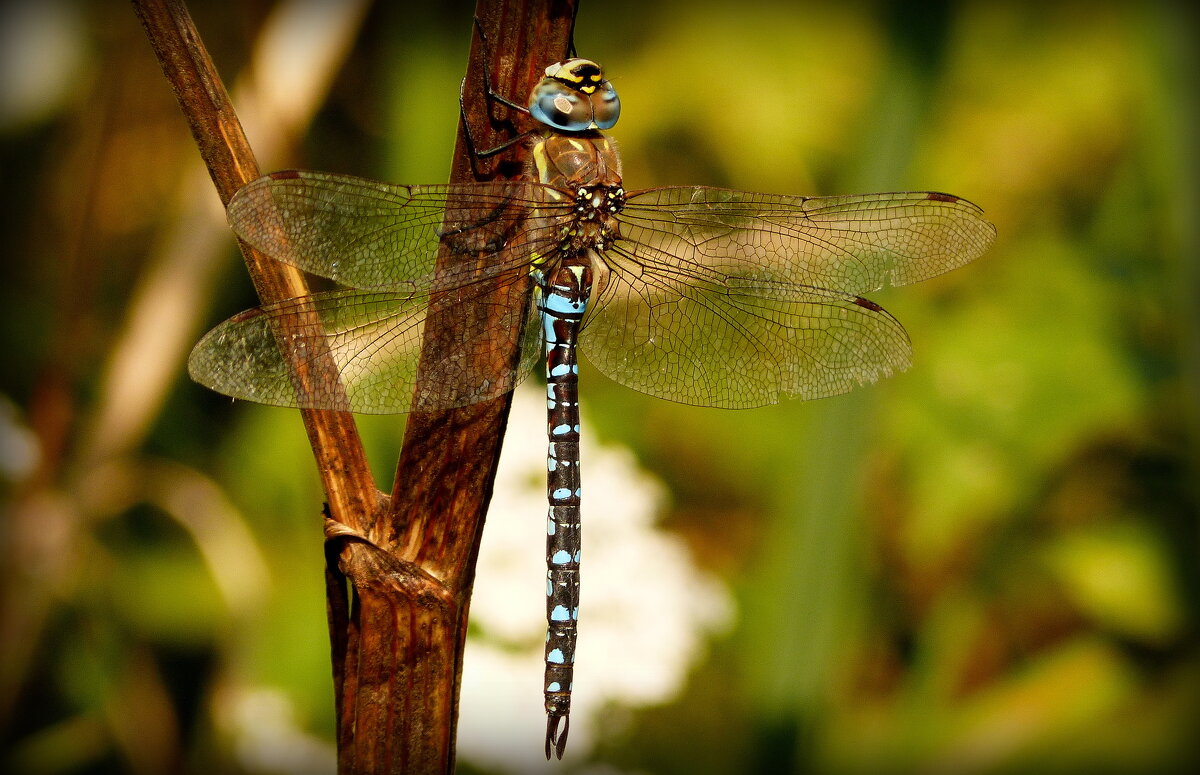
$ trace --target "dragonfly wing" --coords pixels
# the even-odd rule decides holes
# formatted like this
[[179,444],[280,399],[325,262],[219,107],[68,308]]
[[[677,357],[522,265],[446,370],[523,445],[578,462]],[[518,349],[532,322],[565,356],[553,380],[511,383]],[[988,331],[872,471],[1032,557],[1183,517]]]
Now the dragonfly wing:
[[664,187],[631,194],[620,215],[622,238],[645,244],[677,258],[675,269],[705,276],[731,276],[808,285],[857,296],[889,285],[898,286],[921,281],[964,265],[981,255],[995,238],[995,227],[983,218],[981,208],[956,196],[930,192],[907,192],[812,198],[763,194],[708,187]]
[[[354,290],[341,290],[301,297],[257,308],[233,317],[214,328],[195,346],[188,363],[191,378],[223,394],[267,404],[379,414],[451,408],[493,398],[513,389],[538,359],[540,330],[535,315],[518,303],[492,302],[496,283],[487,284],[488,296],[480,284],[437,295]],[[426,342],[426,320],[436,314],[465,314],[490,318],[490,327],[430,327],[440,332],[437,342]],[[528,294],[518,279],[500,290],[527,299]],[[511,336],[521,337],[518,363],[503,357],[515,348]],[[422,367],[422,349],[430,352]]]
[[[486,254],[493,259],[482,270],[488,274],[499,274],[527,257],[501,251],[519,232],[532,207],[549,214],[554,210],[539,183],[515,181],[419,186],[393,185],[350,176],[306,171],[283,171],[256,179],[239,190],[228,204],[227,215],[232,228],[246,243],[279,260],[350,287],[418,292],[433,287],[451,287],[478,279],[479,267],[440,270],[435,283],[435,268],[439,247],[445,244],[460,254]],[[537,233],[522,237],[537,242]]]
[[741,276],[702,276],[679,268],[679,259],[648,245],[621,241],[603,254],[608,270],[601,293],[585,317],[586,334],[580,337],[580,347],[588,359],[612,380],[653,396],[687,404],[745,409],[770,404],[792,397],[811,399],[839,394],[908,367],[912,356],[908,336],[899,322],[876,304],[856,296],[789,282]]

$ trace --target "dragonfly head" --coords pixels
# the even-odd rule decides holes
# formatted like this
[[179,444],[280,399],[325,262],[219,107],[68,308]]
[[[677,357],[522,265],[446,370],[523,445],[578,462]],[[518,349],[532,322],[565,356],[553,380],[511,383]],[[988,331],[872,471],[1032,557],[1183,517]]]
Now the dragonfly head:
[[620,113],[620,101],[614,88],[604,77],[601,67],[593,61],[576,58],[553,64],[546,68],[544,77],[533,90],[529,104],[530,113],[538,121],[560,131],[576,132],[610,129],[616,122]]

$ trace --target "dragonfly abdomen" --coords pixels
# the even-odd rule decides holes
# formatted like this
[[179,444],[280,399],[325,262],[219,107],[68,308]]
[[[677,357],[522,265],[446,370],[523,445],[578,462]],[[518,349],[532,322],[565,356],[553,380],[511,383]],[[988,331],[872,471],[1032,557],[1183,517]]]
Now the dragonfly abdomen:
[[577,337],[591,292],[592,273],[589,259],[583,253],[565,257],[546,277],[539,269],[534,274],[539,290],[538,308],[544,332],[546,365],[548,424],[547,491],[549,505],[547,525],[547,636],[545,648],[545,707],[548,715],[546,745],[547,758],[553,750],[560,758],[566,745],[579,607],[579,565],[581,557],[581,485],[579,467],[580,417],[579,419]]

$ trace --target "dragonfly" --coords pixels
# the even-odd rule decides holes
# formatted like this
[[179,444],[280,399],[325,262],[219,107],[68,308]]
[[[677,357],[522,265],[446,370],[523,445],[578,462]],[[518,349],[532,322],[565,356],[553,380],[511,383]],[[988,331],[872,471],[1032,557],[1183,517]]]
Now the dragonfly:
[[[546,755],[562,757],[567,740],[579,611],[581,507],[578,353],[615,382],[660,399],[705,407],[745,408],[841,394],[909,367],[913,351],[903,325],[863,293],[923,281],[971,262],[987,249],[997,233],[977,205],[938,191],[819,197],[767,194],[704,186],[672,186],[626,191],[619,156],[605,132],[616,124],[621,100],[597,63],[574,57],[549,66],[523,106],[533,127],[520,142],[528,171],[519,179],[437,185],[396,185],[323,172],[283,171],[260,178],[240,189],[227,206],[228,221],[241,240],[281,261],[332,280],[342,287],[251,309],[218,325],[197,344],[188,361],[191,378],[223,394],[272,405],[377,413],[444,410],[496,398],[513,389],[538,362],[544,366],[548,412],[547,629],[545,652]],[[298,380],[295,373],[323,358],[337,365],[332,378]],[[448,314],[455,325],[425,325]],[[516,352],[510,359],[478,354]]]

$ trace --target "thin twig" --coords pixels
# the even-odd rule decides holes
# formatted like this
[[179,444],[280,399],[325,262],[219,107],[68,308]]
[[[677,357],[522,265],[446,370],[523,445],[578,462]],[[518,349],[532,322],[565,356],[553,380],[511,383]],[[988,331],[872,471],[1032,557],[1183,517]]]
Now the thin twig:
[[[133,0],[134,6],[187,121],[222,203],[226,204],[239,187],[259,176],[257,163],[222,83],[181,0]],[[354,525],[378,507],[380,501],[353,418],[347,413],[301,410],[332,513]],[[259,298],[266,304],[308,293],[301,271],[269,259],[243,243],[241,247]]]
[[[229,232],[225,221],[212,218],[212,184],[198,157],[185,165],[168,209],[174,213],[153,240],[155,245],[123,310],[123,320],[99,380],[96,397],[82,422],[76,457],[83,467],[135,449],[150,429],[178,375],[178,365],[198,335],[215,282],[230,268],[225,266]],[[367,0],[352,0],[313,8],[304,0],[281,0],[265,18],[254,41],[254,53],[231,92],[260,159],[285,157],[326,96],[331,83],[360,29]],[[305,39],[306,49],[288,56],[280,52],[294,40],[298,20],[319,30]]]

